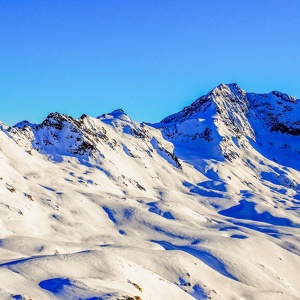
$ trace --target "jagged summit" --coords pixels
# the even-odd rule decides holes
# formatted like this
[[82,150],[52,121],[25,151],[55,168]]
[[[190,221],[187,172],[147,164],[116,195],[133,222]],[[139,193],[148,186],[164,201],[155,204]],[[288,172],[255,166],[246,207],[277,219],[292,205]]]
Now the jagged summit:
[[109,114],[116,116],[117,116],[125,114],[124,110],[119,108],[120,109],[116,109]]
[[97,117],[97,119],[99,119],[103,121],[108,122],[108,123],[113,122],[117,120],[128,122],[132,122],[131,118],[125,113],[123,109],[117,109],[109,113],[101,115],[102,116]]
[[241,89],[236,83],[226,84],[222,83],[216,87],[207,94],[199,98],[190,105],[186,107],[181,111],[167,117],[163,119],[160,123],[164,123],[181,122],[187,119],[196,117],[200,113],[204,113],[208,110],[208,111],[212,116],[216,113],[221,111],[225,109],[230,110],[232,109],[232,106],[236,106],[236,104],[232,105],[232,103],[239,103],[240,106],[242,106],[242,111],[244,111],[248,105],[246,96],[246,92]]
[[63,125],[63,122],[69,122],[74,120],[73,118],[65,114],[57,113],[59,112],[53,112],[55,113],[50,113],[46,118],[41,124],[42,127],[48,126],[49,127],[53,127],[58,129],[62,129]]
[[[159,124],[164,125],[175,123],[180,123],[186,120],[202,118],[207,119],[212,118],[219,121],[218,126],[222,123],[234,132],[240,132],[242,128],[246,128],[250,129],[251,126],[249,122],[260,123],[261,127],[266,126],[269,130],[294,135],[300,135],[299,119],[300,111],[299,101],[294,97],[275,91],[265,94],[248,93],[243,90],[235,83],[227,84],[222,83],[207,94],[199,98],[190,105],[186,107],[181,111],[164,118]],[[247,132],[253,139],[253,129],[251,133]]]
[[[164,137],[181,146],[187,148],[189,147],[205,149],[209,156],[220,159],[220,152],[227,159],[233,161],[237,158],[242,156],[239,152],[241,148],[249,148],[250,141],[263,151],[270,153],[285,151],[285,155],[299,156],[299,150],[300,141],[294,137],[300,137],[300,104],[298,100],[291,96],[275,91],[265,94],[248,93],[241,89],[236,83],[231,84],[221,84],[212,90],[207,95],[202,96],[179,112],[165,118],[155,126],[163,131]],[[273,158],[277,155],[272,154]]]
[[24,128],[26,126],[30,127],[36,125],[26,120],[23,121],[19,122],[14,125],[13,127],[20,128]]
[[[247,138],[253,141],[258,145],[269,147],[266,137],[276,140],[272,143],[272,149],[291,149],[290,152],[296,153],[300,150],[297,146],[298,141],[290,140],[290,136],[300,136],[300,105],[296,98],[276,91],[264,94],[247,93],[235,83],[227,84],[222,83],[181,111],[165,118],[160,123],[144,125],[159,129],[163,134],[165,139],[177,144],[182,143],[180,147],[205,148],[207,157],[213,157],[218,159],[223,156],[231,160],[238,156],[236,148],[247,147]],[[57,152],[61,155],[79,155],[92,156],[96,153],[101,153],[99,144],[106,143],[114,145],[113,138],[111,142],[106,132],[105,124],[122,134],[129,134],[150,141],[152,138],[142,124],[132,121],[122,109],[117,109],[109,113],[93,118],[84,114],[77,119],[67,115],[56,112],[50,113],[41,124],[32,124],[27,121],[20,122],[7,130],[17,142],[26,145],[25,149],[30,150],[32,147],[41,153]],[[241,144],[234,142],[233,139],[243,140]],[[282,134],[278,140],[276,133]]]
[[105,116],[117,117],[117,118],[123,115],[127,115],[126,114],[123,109],[122,109],[118,108],[120,109],[116,109],[109,113],[103,114],[100,116],[96,118],[106,117]]
[[214,88],[210,93],[219,92],[217,91],[225,92],[229,92],[237,95],[240,94],[245,94],[245,91],[241,89],[238,85],[239,84],[233,83],[228,84],[222,83],[221,84]]
[[[19,122],[11,127],[9,128],[18,128],[23,129],[26,127],[50,127],[55,128],[61,130],[66,122],[75,126],[80,127],[85,119],[92,118],[86,114],[82,114],[78,119],[75,119],[71,116],[57,112],[50,112],[47,116],[43,122],[39,124],[32,123],[26,120]],[[111,121],[116,120],[132,121],[126,113],[121,109],[117,109],[111,112],[97,117],[97,119],[102,119],[102,120],[106,119]]]

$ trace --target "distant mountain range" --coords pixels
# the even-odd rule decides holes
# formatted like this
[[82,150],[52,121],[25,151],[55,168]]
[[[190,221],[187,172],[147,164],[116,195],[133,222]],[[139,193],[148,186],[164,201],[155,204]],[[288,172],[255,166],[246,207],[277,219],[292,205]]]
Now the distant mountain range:
[[58,113],[51,113],[40,125],[24,121],[10,127],[0,122],[0,226],[2,234],[0,242],[0,275],[3,279],[0,288],[1,299],[152,299],[300,299],[300,258],[300,101],[291,96],[275,91],[267,94],[246,93],[236,84],[221,84],[179,112],[165,118],[156,124],[134,122],[121,108],[95,118],[85,115],[77,119]]

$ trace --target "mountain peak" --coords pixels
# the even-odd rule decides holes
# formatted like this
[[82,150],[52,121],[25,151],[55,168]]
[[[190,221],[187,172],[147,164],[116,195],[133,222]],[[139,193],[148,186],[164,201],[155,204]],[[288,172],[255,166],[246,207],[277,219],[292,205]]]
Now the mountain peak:
[[241,89],[240,88],[237,83],[228,83],[230,84],[220,83],[222,84],[218,85],[218,87],[223,88],[228,88],[233,89],[233,88],[237,89]]
[[181,111],[163,119],[160,123],[165,123],[180,122],[187,119],[192,118],[199,114],[206,112],[209,108],[213,109],[209,112],[212,114],[216,113],[218,111],[222,111],[224,107],[229,108],[230,110],[231,103],[239,103],[242,107],[242,111],[244,111],[247,105],[246,96],[246,92],[239,87],[236,83],[227,84],[221,83],[207,94],[199,98],[190,105],[186,107]]
[[28,127],[30,127],[36,124],[33,124],[26,120],[23,121],[19,122],[12,127],[17,128],[23,128],[27,126]]
[[132,121],[129,116],[125,113],[123,109],[117,109],[109,113],[101,115],[102,116],[97,117],[97,119],[101,119],[103,121],[105,120],[111,122],[109,121],[118,120],[129,122],[127,121],[131,122]]
[[53,112],[55,113],[50,113],[46,118],[41,124],[42,127],[48,126],[50,127],[54,127],[58,129],[62,129],[62,124],[64,121],[68,121],[73,120],[73,118],[65,114],[57,113],[59,112]]
[[121,108],[117,109],[116,109],[110,113],[109,114],[113,116],[118,117],[122,115],[126,115],[126,114],[123,109],[119,109]]
[[218,85],[217,88],[222,89],[229,89],[227,88],[231,89],[236,88],[240,89],[240,88],[236,83],[232,83],[226,84],[227,83],[222,83]]
[[214,88],[209,94],[213,94],[219,96],[221,95],[226,96],[229,94],[239,95],[243,95],[242,96],[246,94],[246,92],[239,87],[236,83],[232,83],[228,84],[221,83],[221,84]]

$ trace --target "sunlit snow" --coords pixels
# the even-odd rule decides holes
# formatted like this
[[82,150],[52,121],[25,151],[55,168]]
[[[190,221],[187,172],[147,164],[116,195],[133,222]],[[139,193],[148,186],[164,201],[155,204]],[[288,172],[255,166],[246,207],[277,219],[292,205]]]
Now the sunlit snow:
[[34,300],[67,299],[95,300],[110,299],[300,299],[300,105],[298,99],[276,92],[263,95],[247,93],[234,84],[222,84],[180,112],[166,118],[158,124],[135,123],[121,109],[95,118],[84,115],[78,119],[57,113],[50,114],[42,124],[32,124],[26,121],[9,128],[0,122],[0,233],[0,299],[30,299]]

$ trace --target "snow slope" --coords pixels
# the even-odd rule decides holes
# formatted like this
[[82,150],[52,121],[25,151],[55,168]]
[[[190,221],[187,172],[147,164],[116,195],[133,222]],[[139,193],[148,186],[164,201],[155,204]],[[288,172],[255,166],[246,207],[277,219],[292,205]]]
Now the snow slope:
[[0,125],[0,230],[0,299],[202,299],[300,299],[299,271],[300,267],[300,163],[300,105],[297,99],[278,92],[261,95],[245,92],[235,84],[222,84],[179,112],[166,118],[157,124],[136,123],[120,110],[94,118],[84,115],[77,119],[57,113],[50,114],[41,125],[23,121],[12,127]]

